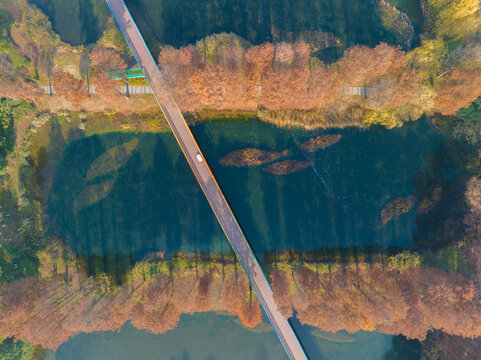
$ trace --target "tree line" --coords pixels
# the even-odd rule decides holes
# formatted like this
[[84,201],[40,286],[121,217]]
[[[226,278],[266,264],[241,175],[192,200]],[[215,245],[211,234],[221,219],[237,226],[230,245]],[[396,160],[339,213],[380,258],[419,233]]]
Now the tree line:
[[[315,46],[308,38],[293,43],[281,42],[252,46],[245,40],[231,34],[212,35],[200,40],[196,44],[179,48],[164,46],[158,57],[158,63],[170,92],[174,95],[183,111],[194,112],[207,108],[223,111],[232,110],[247,110],[259,113],[263,120],[281,125],[295,125],[309,128],[325,126],[381,124],[389,128],[414,120],[427,113],[455,114],[460,108],[466,107],[481,94],[481,61],[479,57],[479,4],[472,0],[455,0],[446,4],[431,0],[427,2],[434,22],[431,29],[423,33],[420,46],[408,52],[384,43],[371,47],[356,45],[347,49],[342,58],[331,64],[324,63],[314,56]],[[22,56],[29,60],[36,74],[32,80],[25,66],[15,66],[7,55],[0,59],[2,89],[0,96],[39,102],[44,98],[34,80],[43,74],[57,95],[67,100],[75,108],[80,109],[92,101],[87,87],[92,84],[101,98],[113,107],[124,102],[125,97],[119,92],[119,83],[111,80],[106,71],[125,69],[133,65],[131,57],[114,24],[110,24],[103,37],[91,48],[73,48],[63,43],[53,31],[47,18],[37,9],[26,6],[9,30],[11,40]],[[59,59],[67,52],[73,52],[76,63],[65,67]]]

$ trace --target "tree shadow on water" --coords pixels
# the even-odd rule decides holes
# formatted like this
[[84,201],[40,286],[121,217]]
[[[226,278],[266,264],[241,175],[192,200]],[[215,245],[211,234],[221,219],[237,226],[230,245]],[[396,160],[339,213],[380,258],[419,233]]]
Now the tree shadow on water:
[[415,176],[413,181],[416,186],[416,198],[420,204],[426,199],[433,198],[436,187],[441,189],[439,199],[432,200],[432,205],[424,214],[421,210],[416,219],[417,231],[413,237],[413,244],[416,248],[424,250],[436,250],[449,244],[454,240],[460,238],[464,230],[463,220],[464,212],[464,197],[465,185],[470,176],[469,163],[472,159],[474,154],[473,150],[467,146],[459,143],[451,144],[442,141],[435,150],[427,156],[426,164]]

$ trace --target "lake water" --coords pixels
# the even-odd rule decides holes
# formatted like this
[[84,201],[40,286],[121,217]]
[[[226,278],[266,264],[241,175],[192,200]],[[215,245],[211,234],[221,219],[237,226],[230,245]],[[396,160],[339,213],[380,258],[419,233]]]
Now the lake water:
[[[193,43],[210,34],[224,32],[232,32],[256,44],[273,40],[272,33],[273,28],[286,32],[298,33],[302,31],[321,31],[333,33],[344,44],[336,51],[332,48],[319,56],[324,57],[340,57],[346,47],[357,44],[376,45],[381,41],[397,45],[402,45],[396,33],[384,27],[377,8],[378,4],[377,0],[294,0],[245,0],[241,2],[234,0],[189,1],[185,0],[126,0],[134,18],[154,55],[158,53],[160,44],[169,44],[177,47]],[[74,45],[90,44],[98,40],[107,26],[107,22],[110,12],[104,0],[28,0],[37,6],[49,17],[54,29],[60,36],[62,40]],[[394,4],[407,13],[417,27],[420,9],[412,4],[411,0],[397,0]],[[280,40],[292,41],[291,35],[284,33]]]
[[[384,27],[378,11],[378,1],[374,0],[262,0],[244,0],[240,2],[236,0],[214,0],[193,2],[188,0],[127,0],[126,2],[149,47],[154,54],[158,53],[160,44],[169,44],[177,47],[190,44],[210,34],[224,32],[232,32],[255,44],[273,40],[272,29],[298,34],[303,31],[322,31],[334,34],[343,44],[336,53],[334,49],[327,50],[322,56],[340,57],[346,47],[358,44],[374,46],[382,41],[401,46],[399,38],[393,31]],[[285,32],[279,40],[293,41]],[[411,11],[409,15],[416,15]]]
[[35,5],[47,15],[52,23],[53,28],[63,41],[67,42],[73,45],[78,45],[94,43],[101,37],[107,26],[108,19],[111,15],[105,0],[29,0],[29,2]]
[[[81,334],[62,344],[56,353],[56,360],[102,360],[106,359],[127,360],[135,359],[140,360],[168,359],[173,360],[222,360],[226,359],[239,360],[285,360],[287,357],[274,331],[254,332],[239,325],[232,316],[219,315],[215,313],[202,313],[204,314],[182,315],[177,328],[160,335],[137,329],[128,323],[118,332],[110,331]],[[306,349],[311,359],[322,360],[382,359],[383,354],[393,350],[397,353],[408,353],[408,342],[398,343],[397,338],[387,335],[362,331],[355,334],[344,335],[344,343],[334,339],[328,340],[315,336],[312,328],[306,327],[302,335],[309,343]],[[402,357],[403,360],[417,359],[415,357]]]
[[[426,159],[443,139],[425,119],[395,130],[376,128],[366,131],[356,129],[330,130],[326,132],[341,134],[342,140],[330,147],[310,154],[300,150],[299,143],[327,131],[282,130],[253,120],[248,122],[232,121],[212,121],[193,127],[194,133],[248,239],[259,256],[268,251],[295,249],[300,250],[375,245],[385,248],[410,246],[418,215],[414,209],[381,226],[380,213],[385,204],[394,199],[416,194],[413,178],[426,164]],[[167,132],[157,134],[111,133],[83,138],[72,143],[67,147],[59,164],[49,200],[49,215],[55,232],[69,241],[76,253],[87,255],[122,254],[139,260],[149,252],[203,251],[208,252],[229,251],[230,247],[172,134]],[[254,147],[266,150],[290,150],[284,158],[308,161],[311,166],[296,173],[285,175],[274,175],[263,171],[261,166],[245,167],[227,167],[219,164],[219,159],[229,152],[248,147]],[[100,176],[91,177],[95,162],[111,149],[128,143],[135,147],[117,168],[100,170]],[[98,194],[98,186],[106,186],[106,190]]]
[[[410,247],[417,230],[416,222],[419,217],[415,208],[381,226],[380,213],[385,204],[393,199],[419,193],[414,180],[430,168],[433,154],[441,147],[446,147],[444,139],[430,123],[424,119],[398,129],[388,130],[381,128],[362,130],[353,128],[311,131],[283,129],[263,124],[256,120],[236,121],[226,119],[206,122],[191,128],[251,244],[260,259],[265,251],[294,249],[303,250],[356,247],[361,251],[364,246],[375,245],[383,247]],[[125,271],[149,252],[230,252],[230,247],[171,132],[157,133],[111,133],[95,135],[77,140],[67,146],[58,165],[48,204],[51,231],[68,240],[75,252],[88,259],[89,270],[118,271],[119,267]],[[58,359],[79,359],[87,350],[89,359],[122,358],[157,359],[160,352],[165,359],[241,359],[280,359],[286,357],[273,331],[257,335],[237,324],[233,317],[208,313],[182,316],[178,326],[173,330],[161,335],[154,335],[127,325],[119,332],[105,332],[79,335],[60,347],[56,355]],[[350,359],[362,353],[365,359],[378,359],[395,346],[397,351],[412,347],[388,335],[361,332],[350,336],[351,342],[336,342],[316,335],[314,328],[299,325],[294,319],[294,326],[312,359]],[[290,150],[284,158],[307,161],[311,166],[296,173],[285,175],[274,175],[263,171],[261,166],[239,168],[222,166],[218,161],[228,152],[252,146],[265,150]],[[338,143],[314,153],[303,152],[298,145],[310,138],[325,133],[334,133],[342,136]]]

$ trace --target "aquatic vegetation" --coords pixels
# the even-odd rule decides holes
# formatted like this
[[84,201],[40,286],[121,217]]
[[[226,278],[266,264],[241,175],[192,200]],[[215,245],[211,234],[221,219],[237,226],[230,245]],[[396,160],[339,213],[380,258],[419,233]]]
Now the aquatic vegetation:
[[416,200],[415,196],[409,196],[405,197],[401,197],[393,200],[387,203],[381,211],[381,224],[385,224],[395,217],[397,217],[405,213],[409,212],[414,205]]
[[271,162],[287,154],[288,150],[278,152],[272,151],[262,150],[254,148],[247,148],[245,149],[237,150],[230,153],[226,155],[220,159],[219,163],[225,166],[234,166],[239,167],[260,165]]
[[263,168],[263,171],[274,174],[279,175],[284,175],[300,171],[310,166],[310,163],[306,161],[290,160],[286,160],[277,162]]
[[380,0],[378,6],[383,23],[385,27],[392,29],[398,33],[403,41],[406,48],[410,48],[414,35],[414,29],[412,24],[409,18],[406,14],[390,4],[387,0]]
[[104,198],[109,194],[112,189],[116,179],[114,178],[102,183],[90,185],[79,194],[75,200],[73,206],[75,213],[99,201]]
[[427,196],[424,197],[419,201],[418,208],[419,213],[424,214],[426,214],[432,210],[436,205],[440,199],[441,198],[442,190],[442,185],[438,185],[433,189],[432,193]]
[[117,170],[125,164],[128,160],[139,143],[139,139],[134,139],[117,146],[111,148],[94,160],[91,164],[87,172],[86,180],[91,180],[97,177]]
[[[171,255],[177,245],[188,247],[192,238],[217,236],[213,220],[201,217],[207,213],[196,182],[184,181],[181,154],[164,141],[148,143],[127,137],[122,141],[98,142],[98,148],[73,147],[81,159],[58,180],[61,191],[50,197],[62,205],[48,215],[57,234],[85,242],[89,252],[74,255],[59,243],[45,248],[48,234],[42,226],[42,206],[35,185],[53,182],[53,168],[67,142],[108,128],[154,130],[159,115],[145,118],[149,107],[157,106],[151,95],[127,100],[105,71],[123,69],[132,64],[131,53],[112,19],[107,23],[104,0],[93,0],[101,22],[92,26],[97,34],[78,31],[90,11],[70,23],[60,0],[50,7],[56,9],[55,30],[80,41],[97,39],[102,29],[108,28],[95,46],[69,47],[55,34],[48,19],[38,9],[24,1],[10,0],[1,4],[11,15],[0,14],[0,50],[0,95],[32,101],[37,113],[24,142],[21,135],[13,142],[14,125],[29,128],[12,118],[12,108],[0,102],[0,151],[7,155],[15,145],[19,177],[13,176],[15,163],[10,160],[6,180],[18,187],[18,220],[15,228],[7,222],[1,241],[0,277],[3,284],[0,305],[0,335],[0,348],[12,347],[11,335],[54,348],[76,333],[116,329],[126,322],[158,334],[175,327],[182,313],[217,311],[238,316],[238,322],[258,333],[273,329],[262,321],[260,304],[236,260],[208,254],[201,260],[195,255]],[[154,43],[159,62],[172,93],[183,111],[241,112],[278,126],[312,128],[381,125],[390,129],[435,112],[452,115],[452,138],[477,145],[481,140],[480,98],[470,105],[481,93],[478,38],[470,34],[479,30],[479,2],[475,0],[421,0],[425,21],[412,24],[407,16],[385,0],[361,2],[337,21],[334,17],[345,4],[325,12],[318,25],[333,17],[332,25],[322,27],[324,31],[295,29],[298,20],[288,23],[278,5],[270,9],[270,23],[261,16],[249,23],[242,21],[225,30],[220,18],[227,19],[223,9],[214,14],[219,27],[210,27],[209,31],[242,31],[254,44],[267,37],[273,42],[255,46],[235,34],[190,33],[198,43],[178,49]],[[410,166],[391,168],[388,163],[400,153],[416,167],[418,159],[410,154],[424,138],[421,131],[412,133],[407,146],[395,140],[388,161],[365,157],[355,163],[366,169],[373,164],[386,173],[344,182],[357,169],[343,160],[344,150],[326,151],[323,166],[302,174],[303,184],[249,170],[220,169],[219,174],[233,172],[247,185],[247,190],[224,180],[232,200],[254,212],[244,228],[269,234],[282,247],[310,246],[319,239],[315,236],[330,231],[337,249],[313,261],[314,255],[291,250],[265,262],[279,306],[287,316],[295,309],[301,322],[319,327],[311,335],[341,344],[356,341],[350,335],[326,332],[369,330],[423,339],[429,329],[437,328],[454,335],[475,337],[481,335],[481,306],[478,300],[481,203],[478,161],[470,170],[476,175],[468,182],[465,199],[469,209],[464,219],[466,235],[435,255],[381,248],[376,252],[359,247],[367,238],[385,246],[394,238],[416,243],[414,217],[407,216],[369,233],[363,231],[379,217],[379,201],[387,201],[384,182],[400,181],[400,189],[412,178]],[[269,151],[251,147],[226,154],[220,161],[223,166],[244,167],[266,165],[262,171],[277,175],[294,173],[310,166],[296,148],[285,161],[288,151]],[[454,196],[446,182],[430,179],[417,188],[419,219],[433,222],[439,200]],[[417,200],[413,195],[390,200],[380,212],[381,225],[412,210]],[[348,24],[350,15],[380,5],[365,33],[353,23],[347,36],[334,28]],[[325,134],[306,141],[299,148],[311,153],[339,142],[341,134]],[[188,43],[181,31],[173,31],[163,15],[168,6],[155,10],[157,32],[169,29],[168,36],[183,45]],[[292,149],[293,139],[274,145],[257,135],[250,146],[278,149]],[[383,192],[376,199],[355,182],[371,185],[372,178]],[[409,52],[413,35],[418,26],[423,26],[419,47]],[[134,264],[149,248],[166,252]],[[58,109],[82,108],[82,116],[61,115]],[[199,5],[194,19],[213,13],[209,6]],[[383,38],[367,36],[383,20]],[[50,96],[40,93],[39,85],[50,84],[56,92]],[[36,132],[56,134],[31,144]],[[261,5],[264,13],[264,2],[247,1],[255,14]],[[400,35],[408,52],[402,52],[393,30]],[[351,173],[333,175],[342,163]],[[292,13],[300,20],[307,11],[300,7]],[[440,267],[433,259],[438,255],[448,266]],[[142,158],[142,167],[120,168],[137,164],[133,159]],[[22,240],[4,243],[5,238],[18,235]],[[21,254],[28,251],[35,259],[22,260]],[[333,203],[312,195],[331,195]],[[262,34],[255,29],[256,21],[265,26]],[[221,154],[233,150],[226,140]],[[464,214],[457,203],[448,210]],[[149,165],[162,163],[163,174]],[[191,204],[186,211],[172,202]],[[58,123],[66,121],[76,126],[62,128]],[[285,23],[287,31],[275,28],[278,23]],[[345,143],[357,151],[359,142]],[[234,135],[224,130],[222,141]],[[90,84],[96,87],[96,95],[87,90]],[[45,169],[39,159],[52,163]],[[373,201],[372,210],[361,205]],[[216,156],[218,143],[209,150]],[[86,8],[72,7],[74,14]],[[372,142],[382,149],[384,141]],[[322,223],[320,214],[330,213]],[[239,218],[250,218],[239,210]],[[46,5],[48,0],[31,0]],[[439,178],[437,167],[431,176]],[[126,112],[138,110],[143,116]],[[251,191],[260,186],[262,193]],[[152,205],[166,203],[166,208]]]
[[311,139],[306,142],[302,143],[300,146],[300,148],[305,150],[309,152],[313,152],[319,149],[323,149],[335,144],[336,143],[341,139],[341,135],[339,134],[324,134]]

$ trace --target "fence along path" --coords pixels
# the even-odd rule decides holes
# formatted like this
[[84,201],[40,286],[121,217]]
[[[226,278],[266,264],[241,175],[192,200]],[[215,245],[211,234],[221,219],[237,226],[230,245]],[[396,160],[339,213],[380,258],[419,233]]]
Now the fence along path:
[[229,206],[188,126],[175,102],[168,92],[158,68],[123,0],[106,0],[123,34],[146,78],[183,152],[214,212],[252,285],[282,344],[291,360],[307,360],[307,357],[300,343],[287,318],[280,313],[274,300],[272,290],[232,211]]
[[[129,92],[129,94],[152,94],[152,90],[151,90],[150,86],[140,85],[130,85],[128,86]],[[51,94],[55,94],[55,90],[51,86],[45,85],[43,85],[39,87],[44,93]],[[127,94],[126,87],[127,86],[118,86],[118,91],[123,94]],[[94,94],[96,93],[95,88],[95,86],[90,86],[89,88],[89,92],[90,94]]]

